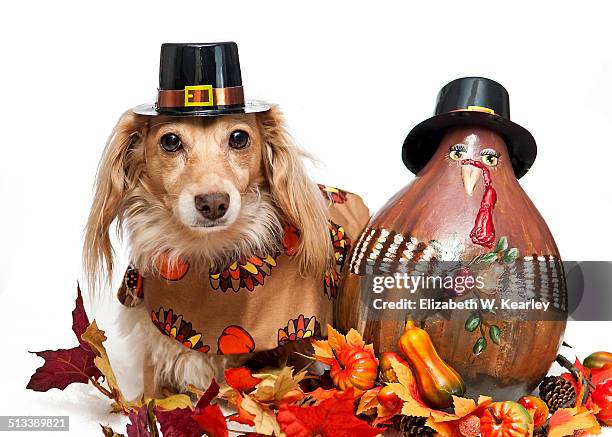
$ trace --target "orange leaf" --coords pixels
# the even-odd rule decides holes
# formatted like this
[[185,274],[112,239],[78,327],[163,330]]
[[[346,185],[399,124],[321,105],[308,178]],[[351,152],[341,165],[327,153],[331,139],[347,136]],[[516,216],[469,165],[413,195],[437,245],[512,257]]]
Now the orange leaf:
[[563,408],[556,411],[550,419],[548,437],[563,437],[568,435],[573,436],[575,431],[582,431],[591,434],[600,434],[601,428],[595,417],[590,411],[583,407],[576,407],[572,408]]
[[227,384],[235,390],[240,393],[247,392],[254,388],[258,384],[263,380],[252,376],[250,370],[245,367],[240,367],[238,368],[233,368],[225,370],[224,374],[225,378]]
[[311,392],[305,394],[305,399],[309,399],[314,400],[318,403],[324,400],[334,397],[339,391],[335,389],[325,389],[318,387],[317,389]]
[[336,392],[334,397],[322,401],[319,405],[306,407],[285,404],[280,406],[277,419],[281,429],[287,437],[312,437],[316,436],[327,437],[352,437],[356,436],[373,437],[383,432],[384,428],[376,428],[371,426],[366,422],[357,418],[353,413],[354,403],[354,393],[350,389],[344,392]]
[[378,393],[382,387],[376,387],[366,391],[361,397],[356,413],[357,415],[362,414],[373,414],[376,410],[379,405],[378,399],[377,397]]
[[235,405],[238,413],[229,417],[229,420],[238,423],[251,426],[254,426],[254,420],[257,417],[246,410],[242,407],[242,403],[243,397],[238,393],[235,399]]

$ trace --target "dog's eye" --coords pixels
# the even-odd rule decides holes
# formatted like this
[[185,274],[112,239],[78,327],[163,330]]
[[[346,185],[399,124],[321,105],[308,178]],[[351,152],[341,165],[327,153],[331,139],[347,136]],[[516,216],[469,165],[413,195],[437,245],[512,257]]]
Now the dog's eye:
[[249,143],[249,137],[248,133],[242,130],[236,130],[231,133],[229,139],[229,146],[235,149],[242,149],[246,147]]
[[182,148],[182,143],[180,137],[173,133],[169,133],[161,136],[160,144],[163,149],[168,152],[175,152]]

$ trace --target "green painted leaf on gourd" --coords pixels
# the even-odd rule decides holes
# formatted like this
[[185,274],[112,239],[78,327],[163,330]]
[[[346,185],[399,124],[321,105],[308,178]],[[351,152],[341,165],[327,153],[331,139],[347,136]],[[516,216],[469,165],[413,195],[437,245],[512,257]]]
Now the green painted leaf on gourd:
[[507,237],[505,236],[501,236],[503,237],[500,237],[495,247],[494,252],[500,252],[506,250],[508,247]]
[[478,313],[474,313],[466,320],[465,325],[465,330],[469,332],[473,332],[477,329],[481,322],[480,316]]
[[489,330],[489,335],[491,339],[495,344],[499,345],[500,343],[501,329],[496,325],[492,325]]

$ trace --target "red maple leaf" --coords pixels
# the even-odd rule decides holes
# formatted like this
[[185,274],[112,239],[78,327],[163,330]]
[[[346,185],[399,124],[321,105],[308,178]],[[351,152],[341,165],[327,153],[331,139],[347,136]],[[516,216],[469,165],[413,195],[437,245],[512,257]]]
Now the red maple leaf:
[[228,433],[227,423],[218,405],[211,405],[211,401],[216,397],[219,392],[219,385],[213,380],[209,387],[199,400],[194,410],[187,408],[180,408],[172,410],[164,410],[157,408],[155,414],[164,437],[200,437],[205,433],[211,437],[226,437]]
[[239,393],[244,393],[249,391],[263,380],[252,376],[251,372],[248,368],[244,367],[239,367],[225,370],[224,374],[226,382],[229,386]]
[[355,397],[351,389],[344,392],[340,392],[335,396],[325,400],[315,406],[306,407],[284,404],[280,407],[277,419],[283,432],[289,437],[352,437],[356,436],[373,437],[383,432],[384,428],[374,428],[366,422],[359,419],[354,415],[354,407]]
[[46,391],[52,388],[63,390],[72,383],[87,383],[92,379],[97,380],[103,376],[94,363],[95,355],[89,346],[80,338],[90,324],[85,312],[80,288],[76,288],[78,293],[73,312],[73,330],[80,344],[73,348],[32,352],[45,360],[44,364],[33,374],[26,388],[36,391]]
[[162,433],[164,437],[201,437],[203,433],[196,421],[192,419],[194,411],[189,408],[180,408],[172,410],[163,410],[157,409],[155,414],[158,422],[160,425]]
[[226,420],[218,404],[209,405],[199,410],[198,413],[193,415],[192,417],[208,437],[228,437],[228,428]]
[[80,345],[87,350],[90,350],[90,346],[86,342],[81,339],[81,335],[85,332],[87,328],[90,324],[88,317],[85,311],[80,287],[77,283],[77,298],[75,304],[75,308],[72,312],[73,324],[72,329],[76,336],[78,340]]
[[128,417],[131,423],[126,426],[127,437],[151,437],[148,427],[148,412],[147,405],[144,405],[139,408],[137,412],[132,410]]

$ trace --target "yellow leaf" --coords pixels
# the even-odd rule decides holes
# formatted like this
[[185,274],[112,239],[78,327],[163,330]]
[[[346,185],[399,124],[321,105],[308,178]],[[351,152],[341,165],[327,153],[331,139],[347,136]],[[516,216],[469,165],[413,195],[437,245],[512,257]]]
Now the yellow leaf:
[[[154,398],[155,406],[156,406],[164,410],[173,410],[179,408],[193,408],[193,403],[191,399],[188,395],[182,394],[175,394],[162,399],[158,399]],[[147,405],[151,399],[145,399]]]
[[390,359],[392,368],[396,375],[398,379],[399,384],[403,385],[404,387],[409,388],[413,387],[416,383],[414,376],[410,367],[400,362],[393,358]]
[[116,433],[112,428],[106,426],[100,425],[101,426],[104,437],[125,437],[123,436],[125,435]]
[[268,435],[273,435],[281,437],[285,437],[285,434],[281,432],[280,426],[277,421],[274,412],[270,410],[267,406],[263,405],[248,395],[245,395],[241,402],[241,407],[251,414],[255,416],[254,420],[256,431],[261,434]]
[[361,397],[356,413],[357,415],[361,414],[365,414],[370,415],[374,413],[380,405],[378,401],[377,395],[381,388],[382,387],[376,387],[366,391]]
[[347,344],[345,336],[340,333],[334,329],[331,325],[327,325],[328,337],[327,341],[330,347],[337,350],[343,348]]
[[87,328],[81,336],[82,340],[86,342],[89,345],[96,356],[94,363],[96,366],[104,376],[107,384],[117,401],[119,407],[125,406],[130,408],[136,404],[127,401],[121,392],[119,387],[106,350],[103,344],[106,339],[105,333],[97,327],[95,319]]
[[365,347],[365,343],[362,338],[362,337],[359,332],[354,329],[351,328],[347,334],[346,337],[346,341],[348,345],[356,346],[357,347],[363,348]]
[[589,434],[597,434],[601,433],[601,428],[593,413],[584,407],[576,407],[572,408],[562,408],[557,410],[550,419],[548,437],[563,437],[569,435],[574,435],[574,431],[589,431]]
[[448,422],[436,422],[431,416],[426,422],[426,426],[427,426],[433,429],[442,437],[461,437],[459,430],[458,432],[458,427]]
[[314,350],[314,354],[317,359],[332,360],[334,359],[333,353],[331,347],[327,341],[323,340],[316,340],[311,343]]
[[307,373],[304,371],[293,376],[293,368],[286,366],[279,370],[277,374],[261,374],[253,375],[259,378],[265,377],[256,387],[254,392],[250,395],[254,398],[261,402],[279,401],[288,393],[295,390],[300,390],[299,383]]
[[461,418],[466,416],[476,410],[477,406],[474,400],[456,396],[453,395],[454,414],[457,418]]

